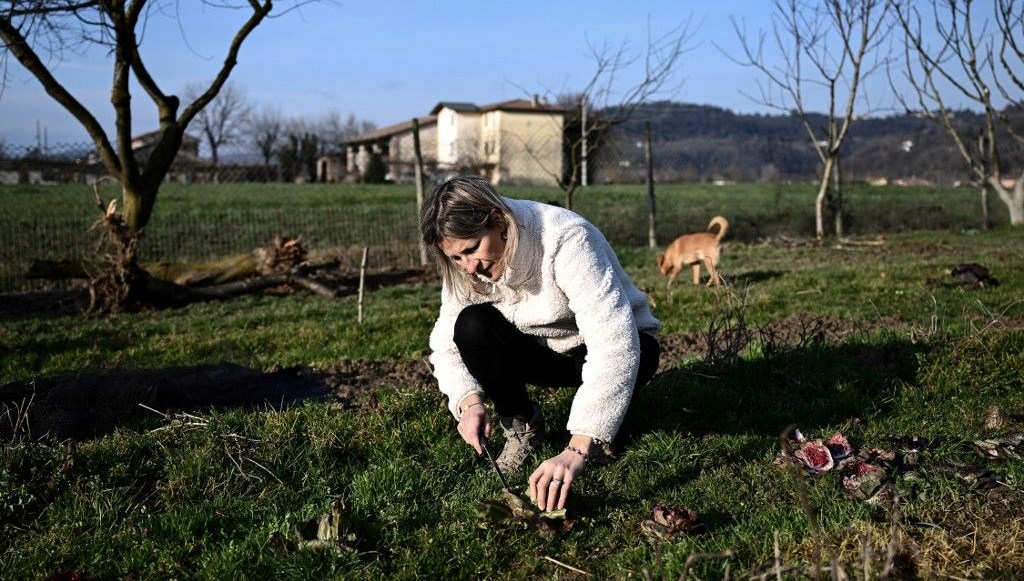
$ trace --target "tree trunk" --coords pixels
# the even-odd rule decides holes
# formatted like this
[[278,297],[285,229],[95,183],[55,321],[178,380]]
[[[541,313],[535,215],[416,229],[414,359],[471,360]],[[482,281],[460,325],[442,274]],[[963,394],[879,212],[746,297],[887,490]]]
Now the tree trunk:
[[837,158],[834,169],[833,176],[833,211],[835,235],[838,241],[844,236],[844,203],[842,187],[841,164],[840,160]]
[[147,196],[144,192],[131,189],[127,186],[123,186],[122,191],[123,209],[122,218],[126,227],[133,233],[139,234],[148,223],[152,212],[155,195]]
[[1007,208],[1009,213],[1011,226],[1019,226],[1024,225],[1024,174],[1017,181],[1012,191],[1002,185],[998,179],[990,178],[988,185],[994,189],[1001,200]]
[[816,227],[816,236],[819,241],[824,240],[824,204],[831,181],[835,158],[831,155],[826,158],[816,199],[815,211]]
[[572,184],[569,188],[565,190],[565,208],[572,210],[573,208],[573,199],[576,186]]

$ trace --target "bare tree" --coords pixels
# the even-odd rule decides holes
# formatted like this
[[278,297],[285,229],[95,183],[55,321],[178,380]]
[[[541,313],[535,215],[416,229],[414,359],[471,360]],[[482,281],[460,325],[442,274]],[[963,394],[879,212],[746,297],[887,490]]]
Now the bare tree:
[[[573,208],[574,193],[586,182],[587,162],[600,145],[600,139],[612,127],[633,118],[638,107],[654,98],[672,93],[675,67],[681,57],[690,47],[692,33],[689,17],[674,28],[660,37],[649,37],[645,50],[639,53],[632,51],[627,43],[596,45],[588,42],[594,65],[593,73],[582,89],[554,96],[554,100],[563,106],[568,113],[563,122],[564,147],[563,167],[550,167],[545,156],[539,155],[535,145],[522,138],[524,149],[563,190],[566,208]],[[623,88],[621,80],[637,68],[640,74],[636,83]]]
[[349,114],[343,121],[341,114],[336,111],[332,111],[321,121],[315,124],[316,129],[319,134],[324,152],[341,155],[345,153],[347,141],[361,134],[378,129],[374,123],[357,119],[354,114]]
[[[905,78],[913,88],[916,101],[913,106],[900,96],[905,109],[943,126],[979,188],[981,200],[982,228],[989,227],[988,193],[993,190],[1008,209],[1011,226],[1024,225],[1024,168],[1017,168],[1020,173],[1012,186],[1006,179],[1008,151],[1013,146],[1024,146],[1024,127],[1014,126],[1008,113],[1010,108],[1021,108],[1024,97],[1024,78],[1021,73],[1024,57],[1024,8],[1015,0],[997,0],[991,4],[993,11],[978,18],[971,0],[930,0],[923,15],[918,2],[891,0],[903,36],[906,59]],[[945,95],[950,93],[964,99],[982,109],[981,127],[963,127]],[[1002,110],[993,102],[1001,97],[1009,104]],[[928,38],[937,39],[929,45]]]
[[[192,121],[192,125],[198,129],[210,151],[214,183],[219,182],[219,154],[221,147],[236,144],[241,142],[246,120],[250,114],[252,107],[245,95],[244,91],[229,81],[223,85],[218,93],[204,108],[200,110]],[[193,84],[186,88],[186,98],[193,101],[197,100],[205,89],[205,85]]]
[[[46,92],[70,113],[86,129],[106,170],[121,186],[123,206],[121,215],[112,204],[106,215],[108,225],[117,227],[116,239],[122,248],[118,269],[130,275],[119,277],[124,286],[124,302],[129,302],[145,278],[137,263],[137,247],[143,229],[149,222],[160,187],[182,143],[186,128],[218,95],[236,66],[242,45],[253,31],[274,11],[271,0],[221,0],[204,2],[208,8],[244,11],[244,19],[229,39],[220,68],[210,83],[195,99],[183,104],[178,97],[165,91],[151,73],[142,57],[141,47],[146,25],[157,25],[154,17],[166,8],[165,3],[143,0],[9,0],[0,11],[0,37],[5,42],[0,59],[11,55],[38,80]],[[109,49],[112,70],[111,103],[115,118],[114,134],[110,137],[94,114],[51,72],[67,52],[89,43]],[[154,150],[144,159],[137,159],[132,147],[133,80],[143,89],[157,110],[158,129]]]
[[[773,19],[770,34],[762,30],[757,37],[749,36],[738,19],[733,18],[733,25],[742,47],[743,59],[735,59],[739,64],[756,68],[765,79],[757,84],[761,93],[751,98],[773,109],[791,112],[800,119],[822,167],[815,203],[816,235],[819,240],[824,238],[824,208],[826,199],[830,197],[835,217],[835,235],[843,236],[843,218],[840,161],[842,150],[855,116],[859,98],[869,111],[871,106],[861,92],[863,82],[885,62],[880,48],[888,32],[886,25],[888,8],[886,0],[827,0],[823,2],[806,2],[802,0],[773,0]],[[824,126],[817,125],[817,118],[808,108],[807,93],[818,88],[826,93],[828,104]]]
[[260,154],[263,162],[262,171],[262,178],[265,182],[270,180],[270,171],[271,161],[279,147],[284,124],[281,113],[278,109],[271,107],[265,107],[256,112],[250,113],[244,129],[248,141]]
[[279,142],[275,154],[277,158],[282,180],[298,183],[308,183],[315,180],[316,172],[316,159],[322,153],[321,138],[313,124],[301,119],[293,119],[285,124],[283,137]]

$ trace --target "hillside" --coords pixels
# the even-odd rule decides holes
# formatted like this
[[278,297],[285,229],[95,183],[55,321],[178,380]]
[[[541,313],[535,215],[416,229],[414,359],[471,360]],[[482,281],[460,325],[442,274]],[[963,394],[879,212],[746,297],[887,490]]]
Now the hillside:
[[[593,179],[598,182],[626,182],[642,179],[643,151],[638,145],[642,142],[645,122],[650,121],[657,179],[664,181],[707,181],[719,179],[739,181],[802,180],[815,178],[819,161],[810,147],[807,133],[797,117],[786,115],[740,114],[719,107],[669,102],[658,102],[641,106],[629,121],[617,126],[609,133],[595,158]],[[844,179],[852,182],[882,177],[891,180],[921,180],[945,185],[969,179],[964,164],[942,128],[927,120],[904,114],[862,119],[854,123],[842,161]],[[967,133],[980,125],[982,116],[969,111],[960,111],[957,116]],[[1024,156],[1019,148],[1006,155],[1011,170],[1024,168]],[[1011,112],[1015,119],[1015,126],[1024,127],[1024,109]],[[818,114],[819,126],[825,126],[828,117]]]

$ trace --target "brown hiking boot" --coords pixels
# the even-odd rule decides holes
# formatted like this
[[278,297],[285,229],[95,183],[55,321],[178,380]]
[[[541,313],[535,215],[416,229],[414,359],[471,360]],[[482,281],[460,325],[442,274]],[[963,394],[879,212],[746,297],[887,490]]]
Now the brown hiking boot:
[[499,417],[499,421],[504,432],[505,438],[505,443],[501,453],[496,460],[497,465],[505,472],[512,473],[520,471],[531,453],[539,444],[544,432],[544,421],[542,413],[538,406],[534,404],[533,417],[527,421],[523,416]]

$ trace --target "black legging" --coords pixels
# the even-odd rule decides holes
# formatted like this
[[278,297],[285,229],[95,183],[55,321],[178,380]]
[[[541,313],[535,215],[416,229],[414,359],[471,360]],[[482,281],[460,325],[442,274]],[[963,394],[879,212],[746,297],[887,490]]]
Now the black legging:
[[[478,304],[466,307],[460,312],[454,327],[454,341],[467,368],[493,402],[498,415],[503,417],[520,416],[528,418],[532,416],[532,403],[526,389],[526,384],[548,387],[579,387],[582,383],[582,369],[587,351],[585,344],[563,353],[558,353],[541,344],[536,337],[523,333],[510,322],[491,304]],[[659,365],[660,347],[656,339],[647,333],[640,332],[640,364],[633,390],[643,387],[653,376]]]

